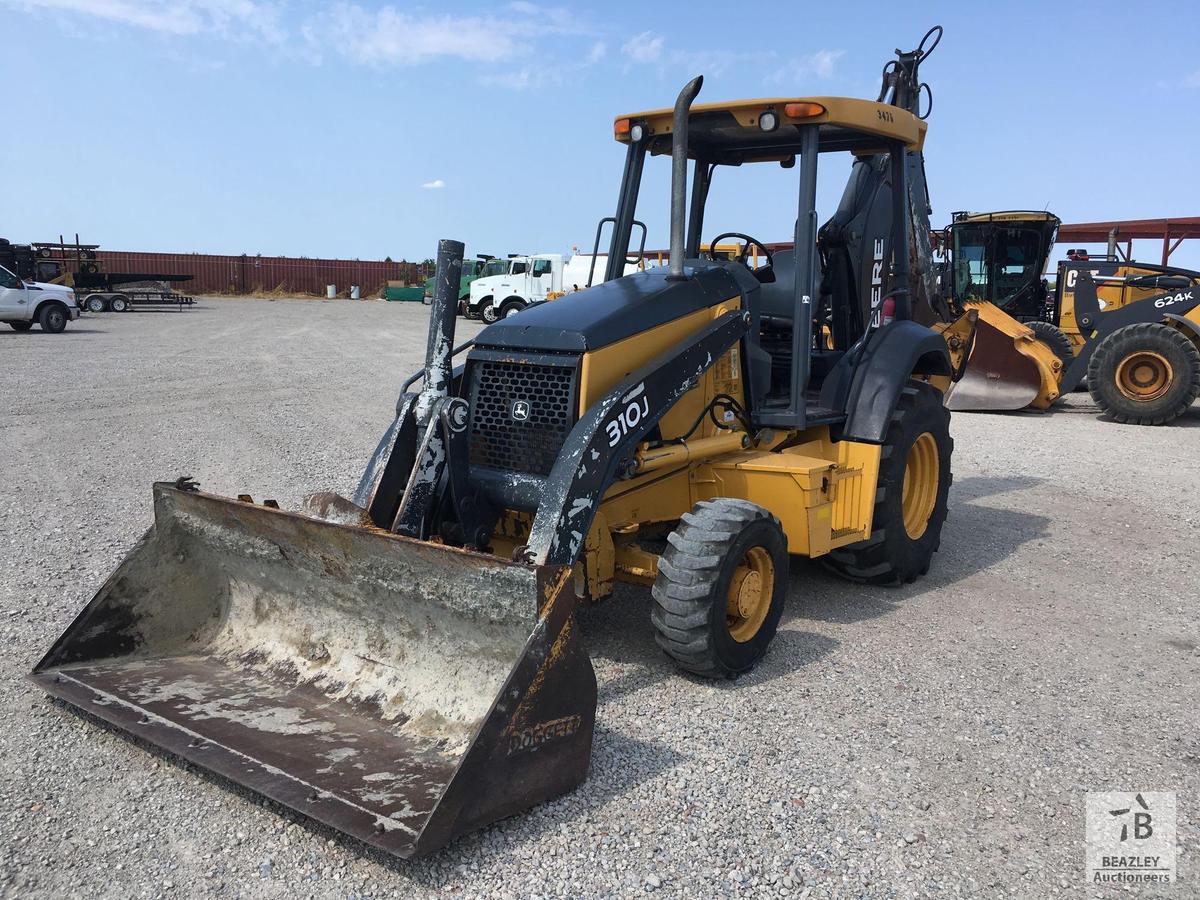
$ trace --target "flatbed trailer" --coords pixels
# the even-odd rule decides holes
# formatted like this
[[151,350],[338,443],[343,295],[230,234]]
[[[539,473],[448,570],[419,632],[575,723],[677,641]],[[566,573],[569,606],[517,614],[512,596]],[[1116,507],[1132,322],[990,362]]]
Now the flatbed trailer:
[[75,288],[80,307],[90,312],[125,312],[136,306],[174,306],[181,309],[194,304],[194,298],[162,286],[191,280],[192,275],[175,275],[144,273],[78,273],[75,278]]

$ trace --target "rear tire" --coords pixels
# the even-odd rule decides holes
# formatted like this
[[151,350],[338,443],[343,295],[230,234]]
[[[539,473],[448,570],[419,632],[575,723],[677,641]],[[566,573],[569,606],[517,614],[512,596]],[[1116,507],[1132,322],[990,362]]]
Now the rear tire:
[[1043,321],[1035,321],[1025,323],[1034,333],[1039,340],[1048,346],[1063,363],[1064,368],[1074,361],[1074,353],[1072,344],[1064,332],[1052,323]]
[[39,326],[43,332],[54,334],[64,332],[68,319],[66,309],[59,303],[49,303],[41,309],[38,315]]
[[849,580],[875,585],[896,585],[910,582],[927,573],[933,556],[940,546],[940,535],[947,513],[949,490],[952,482],[951,461],[954,442],[949,433],[950,414],[943,405],[941,393],[928,384],[910,381],[903,389],[888,427],[882,448],[871,535],[867,540],[834,550],[822,560],[827,567]]
[[109,308],[114,312],[124,312],[129,310],[129,302],[128,298],[122,295],[115,295],[110,298],[109,303]]
[[103,296],[93,295],[88,297],[85,304],[88,311],[94,313],[98,313],[107,311],[107,303]]
[[32,330],[33,323],[29,322],[11,322],[8,323],[13,330],[20,332],[26,332]]
[[668,537],[668,547],[659,561],[658,574],[653,589],[652,621],[659,646],[684,670],[710,677],[733,677],[752,668],[765,652],[776,631],[787,593],[788,558],[786,539],[778,519],[767,510],[748,501],[726,498],[697,503]]
[[1093,354],[1088,367],[1088,386],[1094,401],[1116,422],[1125,424],[1158,425],[1170,422],[1188,410],[1200,394],[1200,352],[1188,337],[1173,327],[1159,323],[1137,323],[1120,328],[1104,339]]

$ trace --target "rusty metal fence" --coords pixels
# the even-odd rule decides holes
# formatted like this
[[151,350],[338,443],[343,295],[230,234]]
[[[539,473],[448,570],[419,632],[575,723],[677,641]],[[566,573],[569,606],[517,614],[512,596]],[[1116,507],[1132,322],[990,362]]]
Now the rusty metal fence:
[[249,294],[260,293],[325,295],[327,285],[335,285],[339,295],[346,295],[352,285],[360,286],[363,296],[377,295],[387,280],[402,281],[408,284],[421,284],[429,274],[422,263],[309,258],[106,251],[100,250],[96,255],[102,271],[192,275],[193,279],[179,288],[189,294]]

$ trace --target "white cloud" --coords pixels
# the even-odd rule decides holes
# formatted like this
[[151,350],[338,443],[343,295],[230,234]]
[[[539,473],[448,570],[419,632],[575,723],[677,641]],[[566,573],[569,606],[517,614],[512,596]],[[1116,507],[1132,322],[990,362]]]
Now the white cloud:
[[240,38],[247,37],[277,43],[283,42],[285,34],[280,22],[280,10],[276,4],[254,0],[0,0],[0,4],[28,9],[39,9],[91,16],[112,22],[179,36],[213,33]]
[[664,38],[655,35],[651,32],[647,31],[638,34],[629,39],[621,48],[621,52],[637,63],[651,63],[656,61],[661,57],[664,44]]
[[440,189],[445,187],[444,179],[438,178],[431,181],[420,184],[422,189]]
[[478,79],[483,86],[497,86],[520,91],[533,89],[549,84],[559,84],[562,80],[562,74],[559,67],[552,67],[542,63],[530,66],[523,66],[517,69],[487,74]]
[[588,56],[588,63],[595,64],[603,60],[607,53],[607,44],[603,41],[596,41],[592,46]]
[[307,19],[300,31],[318,58],[325,49],[331,47],[353,62],[376,66],[412,66],[445,59],[487,64],[510,62],[535,51],[536,38],[548,35],[582,35],[588,30],[568,9],[543,7],[521,0],[508,4],[501,14],[466,15],[413,13],[388,5],[376,8],[340,0],[327,9]]
[[1194,88],[1200,88],[1200,68],[1185,77],[1181,83],[1183,87]]
[[812,53],[790,59],[766,79],[771,83],[789,83],[800,87],[804,81],[814,78],[828,80],[834,76],[837,62],[846,54],[844,50],[821,49]]
[[391,5],[372,10],[352,3],[339,2],[304,25],[302,30],[309,42],[318,48],[331,46],[353,61],[370,65],[417,65],[437,59],[456,59],[475,62],[498,62],[510,59],[519,51],[513,31],[482,17],[441,15],[420,17],[401,12]]

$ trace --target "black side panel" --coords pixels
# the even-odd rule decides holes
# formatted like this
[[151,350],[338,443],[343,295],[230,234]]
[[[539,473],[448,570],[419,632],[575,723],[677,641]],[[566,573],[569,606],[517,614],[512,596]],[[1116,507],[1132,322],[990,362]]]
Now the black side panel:
[[953,375],[953,368],[944,339],[932,330],[911,320],[897,320],[871,333],[865,345],[858,345],[841,358],[823,385],[820,406],[845,411],[847,418],[842,432],[845,439],[874,443],[882,442],[899,395],[910,374]]
[[501,320],[482,331],[476,339],[476,347],[537,351],[581,352],[594,350],[643,332],[743,293],[734,274],[722,264],[690,260],[685,272],[691,277],[681,282],[667,282],[665,268],[652,269],[615,279],[543,304],[529,307],[518,316]]

